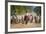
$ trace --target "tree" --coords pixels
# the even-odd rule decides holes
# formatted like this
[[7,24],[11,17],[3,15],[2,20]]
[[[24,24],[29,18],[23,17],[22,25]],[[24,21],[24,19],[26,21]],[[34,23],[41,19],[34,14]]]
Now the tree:
[[[17,15],[21,15],[31,11],[31,9],[32,11],[31,6],[23,6],[15,5],[11,5],[11,15],[15,15],[16,12]],[[29,11],[28,12],[28,10],[29,10]]]
[[41,8],[42,7],[38,6],[34,8],[34,12],[38,14],[36,15],[40,15],[41,17]]
[[15,6],[13,5],[11,5],[11,16],[14,15],[15,15],[16,9],[15,11]]

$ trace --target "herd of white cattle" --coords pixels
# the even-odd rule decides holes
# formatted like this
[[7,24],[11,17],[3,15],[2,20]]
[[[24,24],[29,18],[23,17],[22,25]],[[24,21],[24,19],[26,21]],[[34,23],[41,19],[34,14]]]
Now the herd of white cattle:
[[20,23],[24,24],[25,23],[26,24],[30,22],[31,23],[40,23],[41,21],[41,16],[37,16],[29,15],[15,15],[17,16],[14,15],[12,16],[11,17],[11,24],[14,23]]

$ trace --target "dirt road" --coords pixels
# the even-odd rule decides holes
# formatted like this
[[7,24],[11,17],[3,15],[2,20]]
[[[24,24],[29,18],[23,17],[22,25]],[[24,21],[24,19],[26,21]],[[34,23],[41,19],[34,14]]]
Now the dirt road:
[[25,24],[19,23],[17,24],[11,24],[11,28],[32,28],[41,27],[41,24],[39,23],[31,23]]

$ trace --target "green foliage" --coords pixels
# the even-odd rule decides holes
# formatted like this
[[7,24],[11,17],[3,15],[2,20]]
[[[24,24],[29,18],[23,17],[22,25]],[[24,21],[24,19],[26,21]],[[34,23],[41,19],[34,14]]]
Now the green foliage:
[[38,13],[36,14],[39,15],[41,16],[41,8],[42,7],[38,6],[34,8],[34,12]]
[[[31,10],[31,7],[27,6],[21,6],[11,5],[11,15],[15,15],[16,12],[17,15],[21,15],[27,13],[25,12],[31,12],[32,8]],[[29,10],[30,11],[28,11],[28,10]]]
[[16,10],[15,12],[15,6],[13,5],[11,5],[11,15],[15,15]]
[[16,13],[20,15],[26,12],[26,11],[25,7],[20,6],[16,6]]

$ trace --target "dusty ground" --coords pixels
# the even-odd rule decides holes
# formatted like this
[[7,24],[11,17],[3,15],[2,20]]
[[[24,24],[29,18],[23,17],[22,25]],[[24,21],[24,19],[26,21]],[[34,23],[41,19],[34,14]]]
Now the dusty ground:
[[29,28],[40,27],[42,25],[39,23],[31,23],[25,24],[19,23],[17,24],[11,24],[11,28]]

